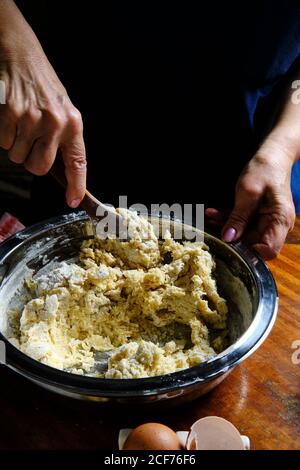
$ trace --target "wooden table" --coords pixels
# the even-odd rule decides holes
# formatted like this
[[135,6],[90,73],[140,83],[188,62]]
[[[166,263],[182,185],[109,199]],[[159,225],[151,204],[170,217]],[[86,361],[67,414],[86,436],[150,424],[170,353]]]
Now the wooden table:
[[118,431],[122,427],[132,427],[148,420],[162,422],[177,430],[187,430],[196,419],[209,415],[221,416],[233,422],[242,433],[249,436],[253,449],[300,449],[300,364],[292,364],[292,343],[300,338],[300,218],[298,218],[295,229],[290,235],[281,255],[269,264],[276,278],[280,296],[280,307],[277,321],[270,335],[263,345],[249,358],[234,370],[223,383],[206,396],[184,407],[153,413],[146,412],[135,414],[125,409],[121,415],[96,404],[80,402],[55,395],[41,389],[15,374],[4,367],[0,367],[0,449],[65,449],[72,450],[83,449],[116,448]]

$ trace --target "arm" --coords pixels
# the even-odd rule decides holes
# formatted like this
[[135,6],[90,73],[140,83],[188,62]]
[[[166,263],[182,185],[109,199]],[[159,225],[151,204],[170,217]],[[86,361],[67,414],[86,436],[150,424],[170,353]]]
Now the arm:
[[66,91],[44,53],[39,41],[15,4],[12,0],[0,0],[0,78],[5,84],[6,100],[5,104],[0,104],[0,146],[8,151],[10,159],[17,163],[23,163],[26,169],[36,175],[44,175],[49,171],[59,149],[62,154],[66,170],[68,185],[66,197],[68,204],[72,207],[77,207],[84,195],[86,176],[86,163],[82,121],[80,113],[73,105]]
[[299,92],[291,86],[298,76],[294,77],[286,94],[276,123],[273,128],[265,138],[261,145],[240,176],[236,186],[235,205],[231,213],[227,218],[217,210],[211,208],[206,210],[207,217],[213,221],[225,222],[222,232],[223,239],[228,242],[237,240],[241,237],[266,259],[272,258],[278,254],[286,238],[287,233],[293,228],[295,217],[295,211],[290,186],[291,172],[294,162],[300,157],[300,105]]

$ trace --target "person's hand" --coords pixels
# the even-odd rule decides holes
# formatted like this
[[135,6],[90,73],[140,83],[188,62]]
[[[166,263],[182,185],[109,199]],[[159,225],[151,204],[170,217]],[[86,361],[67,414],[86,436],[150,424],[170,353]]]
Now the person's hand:
[[1,31],[0,38],[0,79],[5,82],[6,94],[6,103],[0,106],[0,146],[7,150],[11,161],[24,165],[26,169],[35,175],[44,175],[50,170],[58,150],[61,152],[66,169],[66,174],[68,185],[66,196],[67,202],[71,207],[77,207],[84,196],[86,181],[86,162],[82,119],[80,113],[73,105],[66,91],[46,57],[35,35],[23,18],[18,10],[14,11],[15,6],[8,2],[2,2],[7,8],[7,15],[11,14],[11,20],[13,24]]
[[214,208],[206,208],[206,216],[210,221],[223,225],[222,236],[223,240],[229,242],[236,241],[242,237],[247,244],[254,249],[265,259],[270,259],[276,256],[282,247],[289,231],[293,228],[295,219],[295,211],[290,188],[290,180],[292,164],[294,160],[294,147],[282,144],[271,138],[266,140],[257,153],[248,164],[240,176],[236,186],[235,206],[229,215],[221,212]]

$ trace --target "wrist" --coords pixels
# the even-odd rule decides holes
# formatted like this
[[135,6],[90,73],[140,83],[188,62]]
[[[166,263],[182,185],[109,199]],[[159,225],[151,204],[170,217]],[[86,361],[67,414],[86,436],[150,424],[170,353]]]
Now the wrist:
[[291,128],[287,129],[284,127],[278,127],[273,130],[265,139],[256,153],[263,159],[267,159],[269,161],[279,162],[285,163],[288,167],[293,165],[300,155],[300,142],[299,131],[294,133],[293,133]]
[[29,25],[15,4],[12,0],[0,0],[0,63],[10,63],[24,61],[37,54],[42,50],[40,43]]

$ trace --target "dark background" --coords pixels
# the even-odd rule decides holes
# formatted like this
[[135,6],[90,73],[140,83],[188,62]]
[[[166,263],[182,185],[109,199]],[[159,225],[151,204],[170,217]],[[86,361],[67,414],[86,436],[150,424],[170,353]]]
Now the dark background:
[[[295,32],[290,26],[291,18],[296,21],[299,8],[294,1],[287,6],[280,2],[185,2],[125,1],[97,2],[93,1],[19,0],[18,4],[39,38],[45,51],[74,103],[83,115],[88,162],[88,188],[102,201],[118,204],[118,195],[129,195],[129,203],[202,203],[220,208],[231,208],[233,201],[235,183],[241,170],[253,154],[269,120],[274,117],[273,91],[261,101],[255,116],[255,126],[245,96],[267,87],[271,90],[278,90],[282,85],[279,71],[271,67],[276,59],[278,41]],[[30,214],[26,213],[26,224],[66,211],[63,193],[49,177],[34,178],[31,190]]]

